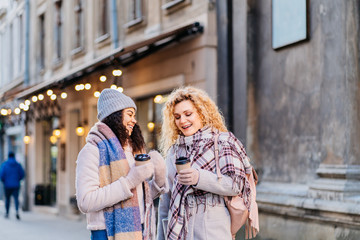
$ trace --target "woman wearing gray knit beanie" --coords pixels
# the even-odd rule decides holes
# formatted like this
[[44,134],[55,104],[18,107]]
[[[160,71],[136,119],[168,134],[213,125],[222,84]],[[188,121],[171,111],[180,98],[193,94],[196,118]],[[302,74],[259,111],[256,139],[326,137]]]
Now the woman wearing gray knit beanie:
[[150,239],[155,239],[155,216],[153,206],[153,200],[161,194],[167,191],[167,184],[165,176],[165,161],[157,151],[152,151],[148,154],[152,159],[146,163],[136,166],[134,156],[145,153],[145,143],[139,127],[135,118],[137,107],[132,99],[119,91],[112,89],[104,89],[99,96],[97,107],[99,121],[91,129],[86,139],[86,144],[80,152],[77,159],[76,176],[76,196],[79,209],[87,216],[87,227],[91,232],[91,240]]

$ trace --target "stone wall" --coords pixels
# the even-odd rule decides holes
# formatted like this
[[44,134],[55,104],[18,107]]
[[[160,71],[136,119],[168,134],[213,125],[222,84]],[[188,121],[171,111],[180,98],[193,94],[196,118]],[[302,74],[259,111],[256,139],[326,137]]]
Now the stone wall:
[[360,193],[359,185],[360,145],[359,40],[359,1],[307,1],[308,39],[277,50],[272,49],[271,8],[271,1],[260,0],[247,2],[247,29],[248,99],[247,150],[260,175],[260,183],[258,187],[258,199],[261,216],[260,227],[260,237],[264,239],[358,239],[360,235]]

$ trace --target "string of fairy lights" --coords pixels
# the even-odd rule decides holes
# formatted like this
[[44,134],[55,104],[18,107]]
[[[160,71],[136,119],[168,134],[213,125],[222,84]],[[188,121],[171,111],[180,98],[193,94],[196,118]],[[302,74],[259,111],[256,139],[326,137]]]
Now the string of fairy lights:
[[[19,115],[23,112],[29,111],[31,104],[37,102],[46,100],[46,98],[51,99],[49,100],[54,101],[59,98],[61,99],[65,99],[68,97],[68,93],[66,91],[62,91],[58,92],[58,89],[48,89],[44,94],[40,93],[29,98],[20,103],[16,107],[12,108],[6,108],[4,107],[0,109],[0,115],[5,116],[11,117],[13,115]],[[79,83],[74,86],[75,91],[79,92],[82,91],[89,91],[93,88],[91,83]],[[56,144],[61,135],[61,129],[54,129],[52,135],[49,139],[52,144]],[[167,97],[162,95],[156,95],[153,99],[154,103],[158,104],[162,104],[166,101]],[[81,136],[85,134],[84,126],[80,125],[75,129],[76,135]],[[112,74],[116,80],[122,75],[122,71],[119,69],[113,69]],[[155,123],[151,121],[147,123],[148,132],[153,132],[155,127]],[[115,89],[121,92],[124,90],[122,86],[117,86],[116,84],[112,84],[109,88]],[[26,133],[23,139],[25,144],[29,144],[32,138]],[[105,83],[108,79],[106,75],[102,75],[98,78],[101,83]],[[93,95],[96,99],[101,95],[99,90],[94,90]],[[113,81],[116,83],[118,81]]]
[[[37,95],[33,95],[31,98],[27,99],[23,102],[19,103],[19,105],[14,107],[13,108],[9,107],[8,108],[4,107],[0,109],[0,114],[3,116],[19,115],[22,111],[27,112],[30,108],[31,103],[35,103],[39,101],[43,101],[47,96],[51,101],[54,101],[59,98],[63,99],[67,99],[68,95],[66,91],[61,91],[60,93],[56,94],[54,90],[50,89],[48,89],[45,95],[41,93]],[[91,83],[81,83],[75,85],[74,89],[78,92],[85,90],[89,91],[93,88],[92,87]],[[115,69],[112,71],[112,75],[116,78],[116,77],[120,77],[122,75],[122,71],[119,69]],[[124,88],[113,83],[110,87],[110,88],[115,89],[121,92],[123,92]],[[107,77],[106,75],[102,75],[99,77],[99,81],[103,83],[107,81]],[[97,99],[100,95],[100,91],[99,90],[95,90],[93,94]]]

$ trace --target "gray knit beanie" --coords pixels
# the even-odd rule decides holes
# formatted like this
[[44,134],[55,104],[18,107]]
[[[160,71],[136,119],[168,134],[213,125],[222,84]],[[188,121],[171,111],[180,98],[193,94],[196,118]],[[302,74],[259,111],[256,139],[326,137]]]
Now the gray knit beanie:
[[101,93],[98,100],[97,106],[97,110],[98,114],[97,116],[98,120],[102,121],[105,118],[115,112],[122,110],[126,108],[132,108],[137,109],[135,104],[133,100],[129,97],[119,91],[114,89],[106,88]]

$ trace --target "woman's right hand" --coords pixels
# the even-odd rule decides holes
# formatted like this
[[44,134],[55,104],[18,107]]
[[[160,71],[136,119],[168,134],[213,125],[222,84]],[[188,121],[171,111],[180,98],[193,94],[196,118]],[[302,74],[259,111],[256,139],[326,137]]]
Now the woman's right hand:
[[197,169],[191,168],[187,168],[189,169],[184,169],[179,172],[178,175],[178,181],[180,184],[187,185],[195,185],[198,183],[199,179],[199,172]]
[[131,190],[143,182],[147,179],[149,179],[154,173],[154,166],[152,162],[150,162],[140,166],[135,166],[131,168],[129,172],[125,178],[127,180],[128,186],[129,186]]

